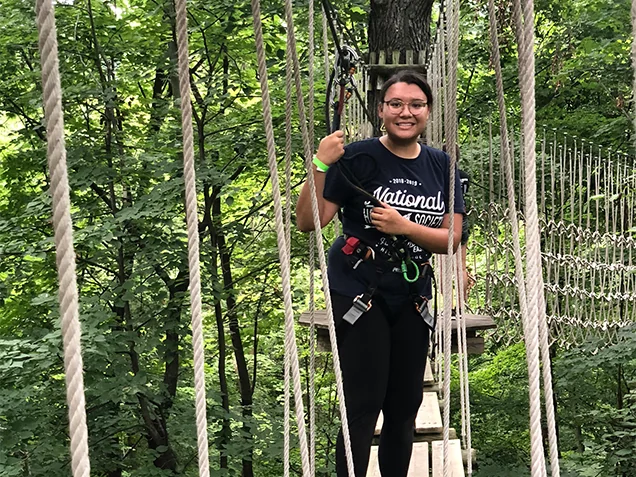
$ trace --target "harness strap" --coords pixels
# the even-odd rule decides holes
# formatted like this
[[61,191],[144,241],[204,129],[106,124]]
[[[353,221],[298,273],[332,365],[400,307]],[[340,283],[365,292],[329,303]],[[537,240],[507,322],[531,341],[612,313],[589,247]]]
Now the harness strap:
[[[437,320],[437,294],[434,293],[435,305],[433,314],[430,313],[429,306],[429,300],[425,297],[420,295],[417,286],[418,278],[429,277],[436,289],[434,277],[430,263],[426,262],[422,267],[421,274],[418,265],[412,262],[417,267],[418,277],[410,282],[408,279],[410,293],[414,306],[431,332],[435,331]],[[370,283],[366,292],[355,297],[351,307],[343,317],[343,319],[352,325],[366,312],[371,309],[373,296],[379,283],[381,275],[387,270],[383,267],[378,265],[373,279]],[[356,237],[349,236],[345,238],[345,244],[342,248],[342,252],[353,259],[351,264],[354,269],[362,262],[371,259],[376,260],[376,256],[372,247],[366,245]]]
[[343,317],[343,319],[352,325],[359,319],[361,315],[370,310],[372,306],[372,299],[379,283],[380,278],[383,272],[382,267],[376,267],[376,272],[373,279],[370,283],[366,292],[355,297],[351,307]]

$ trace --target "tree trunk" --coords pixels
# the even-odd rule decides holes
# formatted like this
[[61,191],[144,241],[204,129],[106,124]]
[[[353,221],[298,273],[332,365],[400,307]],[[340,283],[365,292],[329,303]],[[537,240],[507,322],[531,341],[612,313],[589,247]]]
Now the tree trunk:
[[[234,352],[239,381],[239,387],[241,398],[242,414],[244,418],[243,427],[244,434],[250,442],[247,453],[242,459],[242,477],[253,477],[253,458],[252,431],[247,421],[251,420],[253,413],[252,409],[253,399],[252,387],[238,320],[236,313],[236,301],[232,291],[234,287],[231,266],[231,255],[227,246],[224,233],[217,228],[217,240],[221,261],[221,266],[224,288],[226,295],[226,306],[231,340]],[[216,224],[221,223],[221,206],[220,191],[216,189],[214,195],[213,215]]]
[[430,41],[430,25],[433,0],[371,0],[371,9],[369,19],[369,51],[378,53],[383,50],[387,52],[396,51],[401,51],[401,62],[405,63],[405,50],[419,51],[428,49]]
[[[371,0],[371,7],[368,32],[369,44],[369,52],[377,55],[382,51],[386,53],[386,58],[390,59],[394,51],[400,51],[399,63],[406,63],[406,50],[412,50],[414,54],[414,61],[418,60],[418,51],[428,51],[431,38],[430,25],[433,0]],[[370,69],[370,88],[367,95],[368,109],[374,129],[374,135],[380,135],[380,126],[377,114],[377,105],[379,100],[377,93],[383,83],[395,70],[384,69],[380,71],[371,64]]]

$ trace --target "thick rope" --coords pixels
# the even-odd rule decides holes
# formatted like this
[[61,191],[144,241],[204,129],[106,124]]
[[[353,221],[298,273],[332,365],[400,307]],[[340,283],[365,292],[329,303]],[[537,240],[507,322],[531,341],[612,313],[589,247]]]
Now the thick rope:
[[[517,212],[514,195],[514,181],[510,165],[512,161],[508,146],[506,114],[498,39],[497,34],[497,24],[494,1],[489,0],[490,31],[493,57],[493,63],[495,67],[498,96],[498,102],[501,120],[502,154],[502,162],[505,174],[509,200],[509,211],[514,247],[515,267],[519,289],[519,300],[525,329],[527,330],[527,303],[520,244],[517,217]],[[554,413],[547,329],[547,325],[541,328],[541,338],[542,352],[547,352],[548,364],[546,368],[544,358],[544,386],[546,393],[546,408],[547,412],[552,465],[552,475],[559,475],[558,444],[556,438],[556,427],[554,423]]]
[[315,192],[315,185],[312,162],[312,149],[309,139],[300,72],[294,29],[293,12],[291,0],[285,0],[285,19],[287,23],[287,48],[292,52],[294,78],[303,145],[307,175],[307,184],[311,192],[310,194],[312,213],[314,224],[317,249],[321,271],[321,275],[325,299],[328,327],[332,352],[335,379],[341,419],[345,452],[349,477],[355,477],[345,399],[333,313],[324,247],[321,230],[318,204]]
[[[309,380],[308,392],[309,398],[309,444],[311,475],[315,475],[316,434],[315,425],[316,420],[315,415],[315,357],[315,310],[314,289],[315,247],[311,240],[316,238],[310,233],[309,259],[310,277],[310,312],[309,343],[310,347]],[[313,155],[315,142],[314,115],[315,79],[314,67],[315,55],[315,5],[314,0],[309,0],[308,6],[309,10],[308,15],[308,28],[309,32],[308,39],[308,111],[309,133],[309,141]]]
[[276,149],[274,137],[270,97],[268,83],[268,77],[262,28],[260,0],[252,0],[251,4],[257,56],[259,80],[262,94],[263,113],[267,147],[268,163],[272,180],[272,188],[277,236],[277,241],[281,271],[285,318],[286,352],[289,356],[292,375],[297,426],[298,430],[303,477],[311,477],[311,470],[304,417],[304,409],[297,348],[296,344],[290,280],[290,261],[287,252],[287,243],[285,235],[283,215],[276,158]]
[[309,333],[310,365],[309,389],[310,401],[310,456],[312,475],[315,475],[316,445],[316,417],[315,394],[316,360],[316,348],[315,303],[315,243],[315,233],[310,231],[309,242],[309,304],[310,322]]
[[460,393],[462,404],[462,426],[464,443],[467,453],[467,472],[469,477],[472,476],[473,471],[472,466],[472,436],[471,421],[469,381],[467,338],[465,312],[466,304],[464,299],[465,293],[465,285],[464,281],[462,251],[456,255],[456,276],[458,287],[458,294],[457,319],[457,328],[460,376]]
[[447,150],[451,157],[449,171],[449,196],[448,200],[449,222],[447,256],[445,257],[444,280],[445,295],[444,304],[444,380],[443,393],[444,399],[443,422],[443,431],[444,477],[451,477],[450,450],[450,420],[451,358],[451,348],[452,330],[451,325],[452,303],[454,236],[454,202],[455,168],[457,157],[457,78],[459,31],[459,0],[450,0],[448,60],[445,118],[445,129]]
[[36,5],[36,14],[39,33],[39,47],[41,59],[43,98],[43,103],[47,132],[47,153],[51,184],[52,209],[59,287],[58,295],[63,343],[67,402],[69,407],[69,423],[72,473],[74,477],[89,477],[90,471],[83,376],[83,365],[81,353],[81,336],[72,224],[64,132],[61,83],[60,78],[54,3],[46,0],[37,0]]
[[190,81],[189,66],[187,21],[186,0],[175,0],[178,53],[178,65],[181,103],[185,193],[186,217],[188,241],[188,258],[189,266],[192,339],[194,354],[194,373],[197,439],[198,447],[199,473],[201,477],[209,477],[208,435],[207,430],[204,344],[203,331],[200,269],[199,256],[199,243],[196,180],[195,174]]
[[[285,232],[287,252],[287,256],[291,257],[291,177],[292,143],[292,74],[291,70],[292,66],[290,51],[286,51],[285,92],[285,148],[284,152],[285,166]],[[290,399],[291,376],[290,371],[290,358],[287,352],[290,348],[289,337],[286,332],[285,337],[284,381],[284,477],[289,477],[290,473],[290,436],[291,432],[290,421],[291,412]]]
[[[541,429],[541,407],[539,352],[539,320],[546,319],[543,295],[543,283],[537,201],[536,196],[536,154],[535,107],[534,26],[534,0],[524,0],[521,9],[523,16],[523,28],[519,35],[519,72],[522,110],[523,138],[523,145],[525,164],[525,195],[527,285],[528,328],[529,334],[525,333],[529,372],[531,427],[531,476],[537,477],[546,475],[545,461]],[[520,5],[520,0],[515,0],[516,5]]]

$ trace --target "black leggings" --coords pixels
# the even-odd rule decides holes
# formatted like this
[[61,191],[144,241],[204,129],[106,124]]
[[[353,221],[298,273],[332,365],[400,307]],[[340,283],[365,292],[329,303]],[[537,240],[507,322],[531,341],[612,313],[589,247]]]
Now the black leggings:
[[[379,450],[379,463],[382,477],[407,477],[413,443],[414,421],[423,397],[423,380],[429,341],[429,332],[422,318],[408,299],[402,307],[389,308],[380,297],[374,297],[372,309],[363,314],[353,326],[341,319],[351,306],[353,299],[331,292],[344,387],[355,472],[355,477],[366,477],[370,451],[376,422],[382,409],[384,418]],[[338,437],[336,451],[337,477],[348,477],[342,430]]]

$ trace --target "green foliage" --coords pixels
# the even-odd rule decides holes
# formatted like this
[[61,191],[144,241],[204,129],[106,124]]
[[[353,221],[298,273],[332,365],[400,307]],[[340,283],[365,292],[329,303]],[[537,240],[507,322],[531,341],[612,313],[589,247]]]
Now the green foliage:
[[[81,310],[85,386],[93,475],[107,477],[197,475],[196,442],[183,190],[179,102],[175,71],[172,2],[82,0],[56,3],[57,20]],[[255,476],[282,476],[283,319],[280,281],[249,1],[189,2],[190,47],[200,224],[211,467],[213,476],[241,475],[244,459],[252,461]],[[9,0],[0,4],[0,396],[0,476],[70,475],[68,427],[51,221],[36,28],[32,2]],[[538,2],[538,121],[615,146],[631,144],[627,129],[631,120],[628,5],[614,1]],[[556,354],[555,370],[565,465],[572,475],[626,476],[635,473],[634,330],[609,347],[597,343]],[[504,350],[492,345],[490,354],[471,361],[474,442],[480,453],[481,475],[523,475],[528,463],[527,378],[522,344]],[[463,17],[462,69],[460,75],[462,112],[487,119],[495,103],[482,4]],[[332,475],[334,442],[339,422],[329,354],[317,355],[316,398],[318,475]],[[276,137],[283,137],[286,28],[280,2],[263,2],[263,17]],[[307,237],[293,230],[291,239],[296,313],[305,309]],[[339,15],[354,37],[347,40],[364,49],[369,2],[354,0],[338,4]],[[517,94],[512,31],[502,31],[506,87],[511,99]],[[306,2],[299,2],[296,33],[302,58],[306,58],[307,30]],[[244,406],[237,353],[244,351],[252,402]],[[303,381],[308,382],[308,336],[299,328]],[[317,80],[316,129],[320,135],[324,82]],[[294,156],[293,185],[302,181],[301,158]],[[510,24],[510,7],[500,4],[501,26]],[[169,438],[153,442],[151,431],[159,429]],[[292,460],[299,462],[296,439],[292,438]],[[294,124],[294,150],[299,150],[298,126]],[[227,397],[221,390],[222,377],[227,380]],[[510,100],[512,112],[519,112],[518,102]]]

